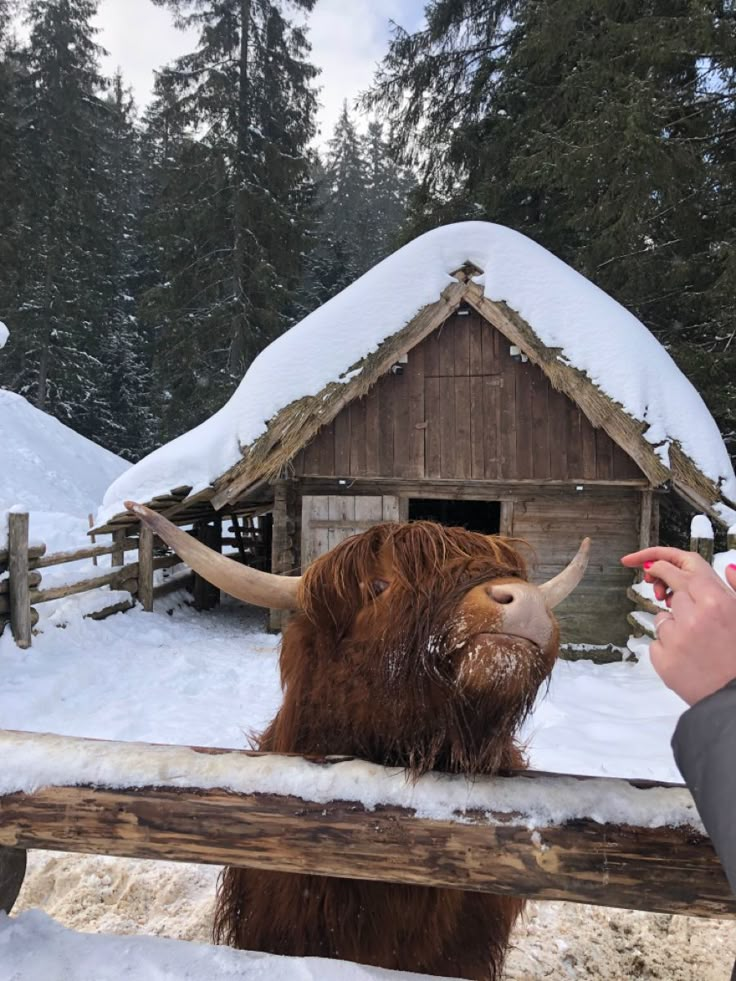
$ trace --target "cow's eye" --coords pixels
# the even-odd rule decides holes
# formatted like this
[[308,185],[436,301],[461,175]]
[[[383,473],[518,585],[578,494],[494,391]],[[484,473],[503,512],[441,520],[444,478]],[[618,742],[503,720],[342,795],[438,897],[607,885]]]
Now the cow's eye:
[[371,590],[374,595],[378,596],[382,593],[388,588],[389,584],[387,580],[380,579],[376,579],[371,582]]

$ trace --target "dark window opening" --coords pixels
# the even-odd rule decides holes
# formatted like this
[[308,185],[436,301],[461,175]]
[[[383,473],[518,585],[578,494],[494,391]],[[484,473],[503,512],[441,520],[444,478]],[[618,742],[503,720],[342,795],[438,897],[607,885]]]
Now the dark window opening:
[[468,530],[488,534],[499,534],[500,528],[501,504],[495,501],[426,499],[409,499],[409,520],[428,520],[452,527],[462,527]]

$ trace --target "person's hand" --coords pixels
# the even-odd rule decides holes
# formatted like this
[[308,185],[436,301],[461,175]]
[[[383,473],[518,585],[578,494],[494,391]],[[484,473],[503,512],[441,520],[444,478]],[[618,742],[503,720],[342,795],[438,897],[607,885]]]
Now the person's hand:
[[643,567],[646,581],[653,583],[655,596],[670,608],[656,616],[655,623],[657,638],[649,647],[652,664],[666,685],[691,705],[714,693],[736,678],[736,565],[729,565],[725,573],[731,589],[699,554],[666,547],[652,547],[623,557],[621,561],[626,567]]

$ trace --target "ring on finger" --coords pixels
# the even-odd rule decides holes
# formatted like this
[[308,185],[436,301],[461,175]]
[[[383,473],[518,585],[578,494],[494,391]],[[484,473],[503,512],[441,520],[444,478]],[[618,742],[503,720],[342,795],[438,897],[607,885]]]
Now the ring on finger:
[[659,635],[659,632],[664,624],[672,621],[673,617],[672,613],[667,610],[657,614],[654,621],[655,634]]

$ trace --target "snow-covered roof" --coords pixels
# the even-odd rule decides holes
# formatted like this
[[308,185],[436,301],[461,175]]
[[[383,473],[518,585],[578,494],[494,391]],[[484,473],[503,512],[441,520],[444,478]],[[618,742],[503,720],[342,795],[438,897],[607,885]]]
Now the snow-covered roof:
[[[234,395],[224,407],[198,427],[153,452],[108,487],[97,521],[103,522],[122,510],[124,499],[149,500],[185,483],[195,493],[209,486],[239,462],[280,412],[300,399],[318,396],[329,384],[350,384],[361,361],[413,320],[427,306],[437,302],[459,268],[471,264],[484,272],[474,278],[488,300],[505,303],[529,325],[543,346],[559,350],[559,363],[581,371],[593,386],[643,428],[643,435],[667,473],[673,449],[684,454],[727,501],[736,502],[736,476],[720,433],[700,395],[645,326],[617,302],[539,245],[509,228],[485,222],[465,222],[434,229],[403,247],[274,341],[254,361]],[[713,508],[726,521],[736,520],[736,513],[720,503]]]

